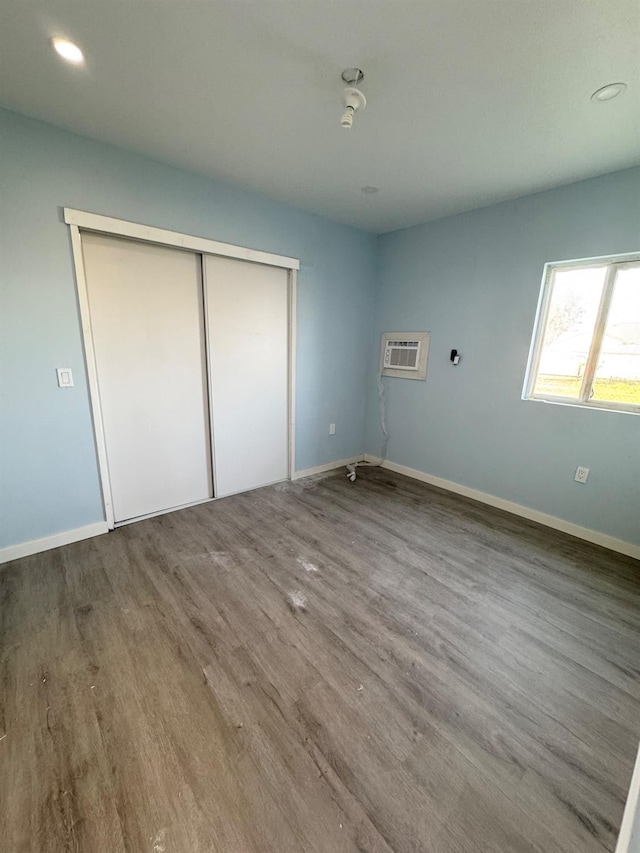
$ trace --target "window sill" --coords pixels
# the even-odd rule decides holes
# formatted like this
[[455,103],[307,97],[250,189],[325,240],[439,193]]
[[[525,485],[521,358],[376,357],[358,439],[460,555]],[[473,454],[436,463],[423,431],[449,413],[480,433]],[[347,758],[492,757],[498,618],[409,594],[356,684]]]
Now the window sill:
[[568,398],[556,398],[536,396],[522,396],[522,400],[528,402],[544,403],[553,405],[566,406],[587,410],[623,414],[640,415],[640,406],[624,407],[617,403],[598,402],[598,403],[581,402]]

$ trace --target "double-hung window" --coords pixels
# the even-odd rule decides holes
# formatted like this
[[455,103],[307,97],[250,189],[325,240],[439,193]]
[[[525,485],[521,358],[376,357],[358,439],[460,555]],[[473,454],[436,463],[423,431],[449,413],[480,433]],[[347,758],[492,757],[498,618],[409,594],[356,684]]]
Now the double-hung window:
[[546,265],[524,392],[524,398],[640,413],[640,255],[635,255],[578,262],[552,263]]

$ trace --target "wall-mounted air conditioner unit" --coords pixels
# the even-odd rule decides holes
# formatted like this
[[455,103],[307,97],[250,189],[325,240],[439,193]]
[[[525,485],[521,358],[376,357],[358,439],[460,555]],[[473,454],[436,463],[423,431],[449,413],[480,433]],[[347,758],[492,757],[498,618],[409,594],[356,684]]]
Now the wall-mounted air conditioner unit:
[[426,380],[427,362],[430,332],[384,332],[382,336],[380,363],[380,371],[383,376],[390,376],[400,378]]

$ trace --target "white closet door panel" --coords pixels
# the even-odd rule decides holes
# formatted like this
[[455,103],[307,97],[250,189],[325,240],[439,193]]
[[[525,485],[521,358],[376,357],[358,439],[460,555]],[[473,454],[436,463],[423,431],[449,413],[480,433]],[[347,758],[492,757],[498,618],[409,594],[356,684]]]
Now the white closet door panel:
[[82,241],[92,331],[115,521],[121,521],[206,499],[212,495],[200,255],[174,249],[93,234],[83,234]]
[[288,274],[284,269],[214,256],[204,255],[205,268],[210,384],[212,392],[213,431],[216,495],[223,496],[279,481],[288,478]]

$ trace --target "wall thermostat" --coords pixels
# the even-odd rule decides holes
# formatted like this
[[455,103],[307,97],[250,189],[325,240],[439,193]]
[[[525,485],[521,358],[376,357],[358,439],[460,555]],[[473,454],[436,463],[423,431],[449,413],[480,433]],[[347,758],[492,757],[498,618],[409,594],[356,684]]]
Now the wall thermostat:
[[380,363],[380,371],[383,376],[390,376],[398,378],[426,380],[426,373],[430,332],[383,332],[382,337]]

